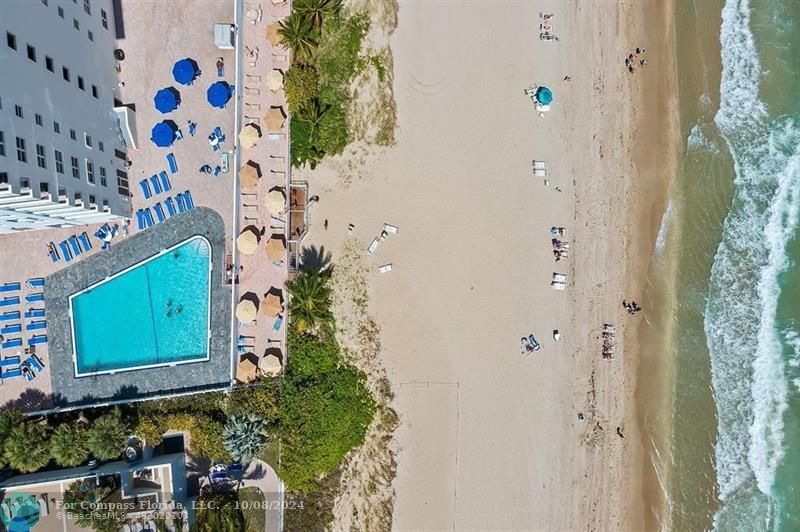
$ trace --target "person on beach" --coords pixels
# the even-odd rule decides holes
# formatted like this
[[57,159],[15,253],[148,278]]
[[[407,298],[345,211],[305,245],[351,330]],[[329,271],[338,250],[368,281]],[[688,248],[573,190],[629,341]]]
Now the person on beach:
[[327,230],[328,228],[328,219],[325,219],[324,222],[324,229]]

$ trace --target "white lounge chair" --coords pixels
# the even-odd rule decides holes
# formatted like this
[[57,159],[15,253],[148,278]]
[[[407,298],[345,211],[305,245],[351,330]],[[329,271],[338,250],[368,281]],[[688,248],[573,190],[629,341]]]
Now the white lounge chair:
[[377,237],[372,242],[368,248],[368,253],[372,254],[378,248],[380,241]]
[[566,285],[564,282],[552,281],[551,283],[551,287],[557,290],[564,290],[566,289]]
[[378,270],[381,273],[386,273],[392,271],[393,267],[392,263],[388,263],[379,267]]
[[553,272],[552,281],[555,282],[566,283],[567,281],[567,277],[565,274],[561,274]]
[[532,165],[534,169],[546,169],[547,167],[547,162],[545,161],[533,160]]
[[539,177],[546,177],[548,174],[547,170],[545,169],[534,168],[533,171],[533,175]]
[[383,231],[389,234],[397,234],[398,230],[398,227],[388,224],[385,223],[383,227]]

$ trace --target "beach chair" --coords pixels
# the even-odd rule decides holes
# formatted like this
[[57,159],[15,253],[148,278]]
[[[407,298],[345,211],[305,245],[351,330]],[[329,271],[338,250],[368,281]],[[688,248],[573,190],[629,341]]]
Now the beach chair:
[[23,343],[21,338],[12,338],[14,339],[9,339],[6,341],[2,343],[2,348],[9,348],[20,347],[24,344]]
[[64,259],[67,263],[71,261],[73,257],[72,254],[69,249],[69,246],[66,240],[59,243],[59,247],[61,251],[62,255]]
[[[176,174],[178,171],[178,169],[175,157],[173,153],[169,153],[166,157],[168,163],[169,169],[172,174]],[[190,133],[191,135],[191,130]]]
[[44,278],[39,277],[41,278],[35,278],[29,279],[26,281],[26,285],[30,288],[40,288],[44,287],[45,283],[45,282]]
[[170,217],[174,216],[178,213],[177,212],[175,205],[171,197],[167,197],[164,201],[165,204]]
[[144,208],[146,209],[143,209],[145,221],[148,228],[154,226],[155,222],[152,213],[149,208]]
[[137,225],[139,230],[142,230],[146,228],[143,211],[141,209],[137,211],[136,210]]
[[67,240],[69,243],[71,247],[72,251],[75,256],[80,255],[82,252],[78,241],[76,236],[75,235],[71,235]]
[[21,288],[21,283],[19,282],[13,282],[9,283],[6,283],[0,286],[0,293],[6,292],[10,292],[19,291]]
[[21,302],[19,296],[8,296],[0,300],[0,306],[8,306],[17,305]]
[[[6,321],[19,320],[21,315],[20,311],[8,311],[0,315],[0,321]],[[0,301],[0,305],[1,307],[1,303]]]
[[150,199],[152,196],[149,185],[146,179],[144,179],[139,182],[139,184],[141,188],[145,199]]
[[30,355],[24,362],[28,364],[34,369],[38,372],[42,372],[44,369],[44,364],[39,357],[35,354]]
[[378,270],[381,273],[386,273],[392,271],[393,267],[392,263],[388,263],[379,267]]
[[184,202],[183,196],[180,192],[175,196],[175,200],[176,202],[178,207],[179,213],[183,213],[187,210],[186,206]]
[[19,367],[14,369],[8,370],[2,373],[0,377],[1,378],[5,380],[22,376],[22,371]]
[[552,281],[557,282],[566,283],[568,277],[564,274],[562,274],[554,272],[552,276]]
[[92,245],[89,238],[87,233],[85,232],[79,235],[78,234],[78,239],[84,252],[88,252],[92,249]]
[[566,289],[566,285],[564,282],[552,281],[551,283],[551,287],[557,290],[564,290]]
[[368,248],[368,253],[372,254],[373,253],[375,252],[378,247],[380,242],[378,238],[375,238],[372,242]]
[[183,193],[184,201],[186,205],[187,210],[190,210],[194,208],[194,204],[189,190],[188,190]]
[[7,357],[0,360],[0,368],[12,366],[20,366],[20,356],[10,356],[12,357]]
[[0,329],[0,334],[5,335],[13,333],[22,333],[22,327],[20,323],[16,323],[14,324],[6,325]]
[[229,154],[226,152],[221,155],[221,165],[220,163],[222,173],[228,173],[229,169]]
[[548,173],[546,169],[538,169],[534,168],[533,171],[533,175],[537,177],[547,177]]
[[24,317],[27,319],[34,318],[41,318],[45,316],[45,309],[29,309],[24,313]]
[[383,227],[383,231],[389,234],[397,234],[398,230],[398,227],[388,224],[385,223]]
[[546,171],[547,166],[547,162],[545,161],[533,160],[532,163],[532,167],[535,169],[545,169]]
[[157,195],[163,192],[158,176],[154,174],[149,178],[156,195]]
[[46,334],[42,334],[44,335],[36,335],[28,339],[28,345],[31,346],[47,343],[48,339]]
[[283,320],[283,316],[282,315],[278,315],[274,323],[272,331],[275,332],[279,331],[282,325]]
[[159,223],[163,223],[166,219],[162,205],[160,203],[156,203],[153,207],[154,210],[158,219]]
[[39,330],[46,329],[47,325],[46,320],[36,320],[38,321],[33,321],[26,324],[26,330],[30,331],[31,330]]
[[164,192],[169,192],[171,189],[171,184],[168,177],[167,173],[164,171],[160,171],[159,175]]
[[54,263],[58,261],[60,257],[59,257],[57,249],[55,243],[51,241],[48,246],[48,252],[52,262]]
[[45,298],[43,293],[39,292],[41,293],[30,294],[26,296],[25,297],[25,298],[28,303],[44,301]]

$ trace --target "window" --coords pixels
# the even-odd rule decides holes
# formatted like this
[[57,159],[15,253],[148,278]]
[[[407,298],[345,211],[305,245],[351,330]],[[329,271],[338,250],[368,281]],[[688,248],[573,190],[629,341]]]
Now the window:
[[24,114],[23,109],[20,105],[15,105],[15,112],[16,116],[20,118],[24,118]]
[[27,163],[26,144],[24,139],[16,136],[16,141],[17,157],[18,161]]
[[37,60],[35,47],[32,46],[28,44],[27,47],[27,55],[28,59],[34,62],[38,61]]
[[20,179],[20,187],[22,191],[26,191],[30,189],[30,178],[24,177]]
[[35,121],[36,125],[41,126],[43,126],[43,122],[42,117],[40,114],[36,113],[35,116]]
[[45,56],[45,61],[47,70],[51,72],[54,72],[54,63],[52,58],[48,56]]
[[78,140],[77,139],[76,131],[74,129],[70,129],[70,139],[74,141]]
[[71,162],[72,176],[77,179],[81,178],[80,177],[79,166],[79,162],[77,158],[75,157],[71,157]]
[[89,40],[93,42],[94,40],[93,33],[91,30],[87,30],[87,36]]
[[0,156],[6,156],[4,134],[1,130],[0,133]]
[[68,82],[70,82],[70,72],[68,68],[66,67],[62,67],[62,75],[64,80]]
[[87,15],[91,15],[91,13],[90,0],[84,0],[83,5],[84,3],[84,10]]
[[84,133],[84,138],[85,144],[87,148],[93,148],[93,144],[92,137],[86,133]]
[[59,123],[54,121],[53,124],[54,133],[59,134],[60,134],[60,125]]
[[99,150],[102,152],[104,152],[104,143],[101,141],[99,141],[98,144]]
[[64,174],[63,156],[62,152],[54,149],[55,167],[57,174]]
[[83,78],[80,76],[78,76],[78,86],[81,90],[85,90],[85,87]]
[[90,159],[85,159],[86,171],[87,181],[92,184],[95,184],[94,167],[93,161],[89,160]]
[[104,29],[108,29],[108,19],[107,14],[105,10],[101,9],[101,23]]
[[106,187],[107,185],[107,179],[106,168],[104,167],[99,167],[100,181],[101,186]]
[[37,166],[40,168],[46,169],[45,146],[37,144],[36,146],[37,162]]
[[7,184],[8,182],[8,173],[6,172],[0,172],[0,184]]
[[59,6],[58,7],[58,13],[59,17],[63,19],[65,18],[64,14],[64,10],[63,7]]
[[96,197],[93,195],[89,195],[89,204],[92,205],[96,205]]
[[92,91],[92,96],[99,100],[98,89],[96,85],[92,85],[91,87]]
[[76,203],[76,204],[82,200],[82,196],[80,192],[75,192],[74,195],[74,200]]
[[49,191],[49,183],[45,182],[41,182],[39,186],[40,192],[40,193],[45,194],[47,194]]
[[15,35],[9,32],[6,32],[7,42],[7,46],[13,50],[17,50],[16,37]]
[[79,21],[77,19],[73,19],[73,25],[74,29],[79,31],[80,29]]

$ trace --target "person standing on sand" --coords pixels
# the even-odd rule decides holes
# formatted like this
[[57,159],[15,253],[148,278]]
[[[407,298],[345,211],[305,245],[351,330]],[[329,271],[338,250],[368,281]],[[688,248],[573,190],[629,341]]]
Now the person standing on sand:
[[324,221],[324,229],[327,230],[328,228],[328,221],[326,218]]

